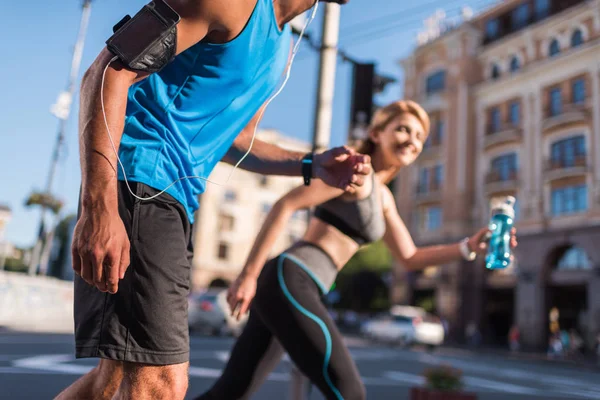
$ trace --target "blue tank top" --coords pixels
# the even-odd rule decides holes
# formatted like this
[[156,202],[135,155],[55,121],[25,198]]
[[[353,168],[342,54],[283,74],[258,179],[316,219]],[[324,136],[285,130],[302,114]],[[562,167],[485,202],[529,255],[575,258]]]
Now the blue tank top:
[[[283,80],[291,45],[291,33],[288,25],[280,31],[275,16],[272,0],[258,0],[244,29],[235,39],[223,44],[200,42],[180,54],[162,70],[133,85],[129,90],[124,130],[118,153],[124,165],[128,180],[141,182],[162,191],[174,181],[183,176],[198,176],[207,178],[215,166],[227,152],[236,137],[279,86]],[[204,192],[206,181],[194,178],[179,181],[166,191],[185,206],[191,223],[198,206],[198,195]],[[123,180],[122,172],[119,168],[119,179]]]

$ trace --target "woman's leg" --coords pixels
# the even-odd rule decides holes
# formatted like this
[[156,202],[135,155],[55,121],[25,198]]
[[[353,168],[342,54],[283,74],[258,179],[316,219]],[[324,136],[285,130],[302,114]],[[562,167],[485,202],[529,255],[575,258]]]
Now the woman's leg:
[[283,348],[262,322],[256,312],[252,310],[246,326],[235,345],[225,368],[221,376],[209,391],[196,398],[196,400],[242,400],[249,399],[251,394],[256,391],[280,361],[283,354]]
[[262,321],[281,343],[296,365],[319,389],[327,399],[342,400],[362,400],[366,398],[365,389],[357,369],[342,339],[341,335],[322,302],[320,293],[315,283],[303,269],[293,261],[286,258],[284,254],[277,259],[277,264],[271,273],[262,275],[260,285],[273,289],[258,291],[255,300],[256,309]]

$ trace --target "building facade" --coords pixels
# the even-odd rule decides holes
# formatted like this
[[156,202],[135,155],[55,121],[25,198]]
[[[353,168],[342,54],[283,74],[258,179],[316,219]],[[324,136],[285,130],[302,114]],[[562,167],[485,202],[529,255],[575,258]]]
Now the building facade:
[[[512,195],[518,199],[516,225],[519,232],[519,245],[513,265],[505,271],[486,271],[481,259],[473,263],[457,263],[415,274],[407,274],[397,267],[393,301],[418,303],[424,298],[433,298],[438,313],[448,319],[455,337],[461,338],[466,324],[474,321],[488,342],[504,344],[511,325],[519,326],[523,344],[530,347],[545,347],[551,329],[578,329],[591,343],[600,330],[600,249],[594,245],[600,237],[600,0],[509,0],[422,43],[401,63],[406,77],[404,95],[421,103],[432,117],[432,130],[422,156],[414,166],[403,172],[396,189],[399,209],[412,227],[417,242],[422,245],[457,241],[485,225],[489,219],[489,201],[493,196]],[[558,311],[557,321],[550,317],[550,310]]]
[[[235,279],[243,267],[256,237],[265,219],[273,204],[288,191],[302,184],[302,178],[275,176],[265,176],[248,172],[238,168],[232,174],[233,166],[219,162],[209,179],[224,186],[208,183],[206,192],[200,196],[200,206],[197,212],[193,238],[194,250],[192,281],[194,290],[217,286],[225,286]],[[298,211],[292,217],[273,249],[273,255],[282,251],[293,242],[302,237],[306,228],[307,216],[306,211]],[[309,152],[310,145],[287,138],[275,131],[262,131],[257,135],[261,140],[272,143],[291,150]]]

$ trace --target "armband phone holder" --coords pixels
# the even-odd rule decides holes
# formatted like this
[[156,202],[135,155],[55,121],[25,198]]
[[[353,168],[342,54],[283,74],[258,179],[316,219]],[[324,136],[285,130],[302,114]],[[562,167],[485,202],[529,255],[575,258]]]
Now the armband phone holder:
[[177,25],[180,20],[180,15],[163,0],[153,0],[142,8],[133,18],[127,15],[113,27],[113,34],[106,42],[108,50],[116,56],[128,69],[152,73],[160,71],[176,56],[177,32]]

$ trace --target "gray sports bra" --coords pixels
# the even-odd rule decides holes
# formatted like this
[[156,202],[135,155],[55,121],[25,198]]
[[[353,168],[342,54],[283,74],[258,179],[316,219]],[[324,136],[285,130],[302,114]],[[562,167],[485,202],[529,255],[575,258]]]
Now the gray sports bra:
[[338,197],[321,204],[315,208],[314,216],[327,223],[335,227],[361,245],[374,242],[380,239],[384,234],[386,229],[382,206],[381,198],[374,173],[372,173],[372,190],[369,196],[363,199],[351,201],[346,201]]

